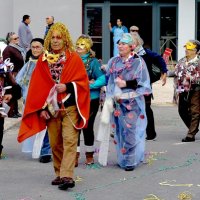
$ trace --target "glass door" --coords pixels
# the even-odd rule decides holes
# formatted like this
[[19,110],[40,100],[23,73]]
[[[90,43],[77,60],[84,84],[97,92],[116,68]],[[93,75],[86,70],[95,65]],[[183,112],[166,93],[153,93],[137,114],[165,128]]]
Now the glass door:
[[168,6],[170,7],[160,7],[160,53],[162,54],[165,52],[166,48],[170,48],[172,51],[172,59],[175,60],[176,60],[177,56],[177,19],[177,8],[173,6],[172,7]]
[[[120,5],[115,6],[111,6],[111,13],[110,20],[113,26],[116,25],[116,21],[118,18],[122,20],[123,24],[123,25],[127,27],[129,32],[130,27],[134,25],[139,27],[139,33],[142,38],[144,41],[144,46],[151,49],[152,47],[152,7],[151,5],[147,5],[145,4],[140,6],[132,4],[131,4],[128,6],[124,6],[120,4]],[[113,44],[112,39],[110,44],[112,48],[111,49],[111,57],[112,55]],[[112,33],[111,35],[111,39],[113,37]]]
[[95,51],[96,55],[96,56],[98,59],[102,59],[102,7],[98,7],[96,6],[94,7],[86,7],[85,18],[85,28],[84,33],[89,35],[92,39],[93,41],[93,45],[92,50]]

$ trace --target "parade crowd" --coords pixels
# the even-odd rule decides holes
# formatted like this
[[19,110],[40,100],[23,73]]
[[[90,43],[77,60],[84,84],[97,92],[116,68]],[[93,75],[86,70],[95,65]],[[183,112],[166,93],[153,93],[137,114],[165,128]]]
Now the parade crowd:
[[[163,87],[167,80],[167,65],[162,56],[146,47],[144,42],[139,33],[139,27],[133,25],[129,29],[123,25],[121,19],[117,19],[115,27],[109,22],[108,27],[113,35],[113,56],[103,65],[92,49],[93,41],[89,35],[81,34],[74,42],[66,25],[60,22],[54,22],[54,17],[49,15],[46,19],[47,25],[42,38],[34,38],[30,28],[31,19],[29,15],[24,15],[18,29],[18,33],[8,32],[6,38],[7,44],[0,59],[0,160],[3,149],[4,117],[21,118],[17,141],[22,144],[22,153],[28,153],[35,159],[42,163],[47,163],[52,161],[55,175],[51,185],[57,185],[60,190],[66,190],[75,186],[74,175],[75,167],[79,166],[80,148],[80,137],[83,133],[85,160],[85,165],[92,165],[97,162],[106,167],[109,150],[109,142],[112,137],[116,148],[116,164],[125,171],[132,171],[143,164],[145,153],[145,142],[149,140],[155,140],[157,136],[153,111],[151,107],[151,101],[153,97],[152,84],[160,79]],[[188,130],[181,142],[195,142],[195,135],[199,132],[200,114],[200,59],[199,55],[200,45],[199,40],[191,39],[184,44],[185,56],[177,62],[174,73],[175,91],[177,96],[178,112]],[[94,134],[94,124],[97,112],[101,110],[98,131]],[[94,160],[95,147],[94,142],[96,138],[100,143],[98,160]],[[18,99],[22,99],[22,114],[18,109]],[[157,78],[152,66],[159,68],[160,74]]]

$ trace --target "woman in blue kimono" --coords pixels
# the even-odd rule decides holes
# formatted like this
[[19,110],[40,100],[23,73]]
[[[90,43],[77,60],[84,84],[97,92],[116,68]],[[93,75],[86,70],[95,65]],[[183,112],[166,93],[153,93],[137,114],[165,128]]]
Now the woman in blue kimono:
[[123,33],[128,33],[128,30],[126,26],[122,25],[122,23],[121,19],[117,19],[117,26],[113,26],[112,28],[111,23],[109,23],[109,28],[110,30],[113,34],[113,45],[114,43],[113,52],[113,56],[117,56],[119,54],[118,45],[117,43],[121,37],[122,37]]
[[111,120],[111,125],[113,129],[114,133],[117,155],[118,165],[127,171],[132,171],[137,166],[144,160],[145,146],[146,129],[147,121],[145,110],[145,104],[144,95],[148,95],[151,93],[151,89],[149,76],[146,65],[142,58],[138,56],[132,52],[134,46],[133,45],[134,41],[129,33],[124,33],[118,43],[119,55],[110,59],[106,70],[108,78],[108,82],[106,94],[106,98],[109,98],[113,100],[113,110]]

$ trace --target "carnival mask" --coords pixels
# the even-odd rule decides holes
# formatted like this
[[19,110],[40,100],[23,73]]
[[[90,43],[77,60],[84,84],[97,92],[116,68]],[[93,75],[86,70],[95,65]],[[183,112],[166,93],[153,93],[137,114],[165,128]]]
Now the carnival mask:
[[59,54],[52,54],[47,51],[45,51],[44,55],[43,53],[42,61],[48,60],[46,61],[50,64],[55,64],[58,60],[60,56]]
[[196,45],[191,42],[187,42],[184,46],[187,50],[192,50],[196,49],[197,45]]
[[81,37],[77,40],[76,44],[76,48],[81,48],[82,50],[85,49],[87,50],[87,53],[91,48],[92,44],[91,39],[87,38],[81,38]]

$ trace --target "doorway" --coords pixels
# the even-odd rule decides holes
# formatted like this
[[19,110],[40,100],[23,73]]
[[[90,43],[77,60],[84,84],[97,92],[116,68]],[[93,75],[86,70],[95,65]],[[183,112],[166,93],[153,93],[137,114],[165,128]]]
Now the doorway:
[[93,48],[92,46],[93,51],[95,51],[96,56],[98,59],[102,59],[102,23],[102,7],[100,6],[98,7],[87,7],[86,11],[85,20],[85,30],[84,32],[90,36],[93,42]]
[[108,28],[108,23],[111,22],[113,27],[116,23],[117,18],[122,19],[123,23],[129,30],[130,26],[135,25],[139,27],[139,32],[141,36],[144,41],[144,46],[151,49],[157,53],[162,54],[167,47],[173,49],[172,55],[174,60],[177,58],[177,51],[176,47],[178,38],[177,37],[177,3],[163,3],[158,1],[154,1],[148,4],[140,3],[126,3],[126,1],[123,3],[120,2],[112,3],[112,1],[107,1],[96,3],[96,0],[95,3],[86,3],[84,9],[84,33],[88,34],[92,37],[94,44],[93,48],[96,52],[97,59],[102,59],[105,64],[113,54],[113,42],[112,37],[114,36],[110,32]]
[[[152,48],[152,6],[111,6],[110,13],[111,13],[110,17],[110,21],[113,27],[116,23],[117,19],[121,19],[123,23],[123,25],[127,27],[129,32],[129,28],[134,25],[138,27],[139,27],[139,33],[144,42],[145,47]],[[111,47],[110,56],[112,56],[113,43],[112,36],[113,38],[112,34],[110,35],[111,41],[110,43]]]
[[170,57],[174,60],[176,60],[177,56],[177,22],[177,11],[176,7],[162,7],[161,5],[160,10],[160,54],[163,54],[166,48],[168,48],[172,49],[172,57]]

